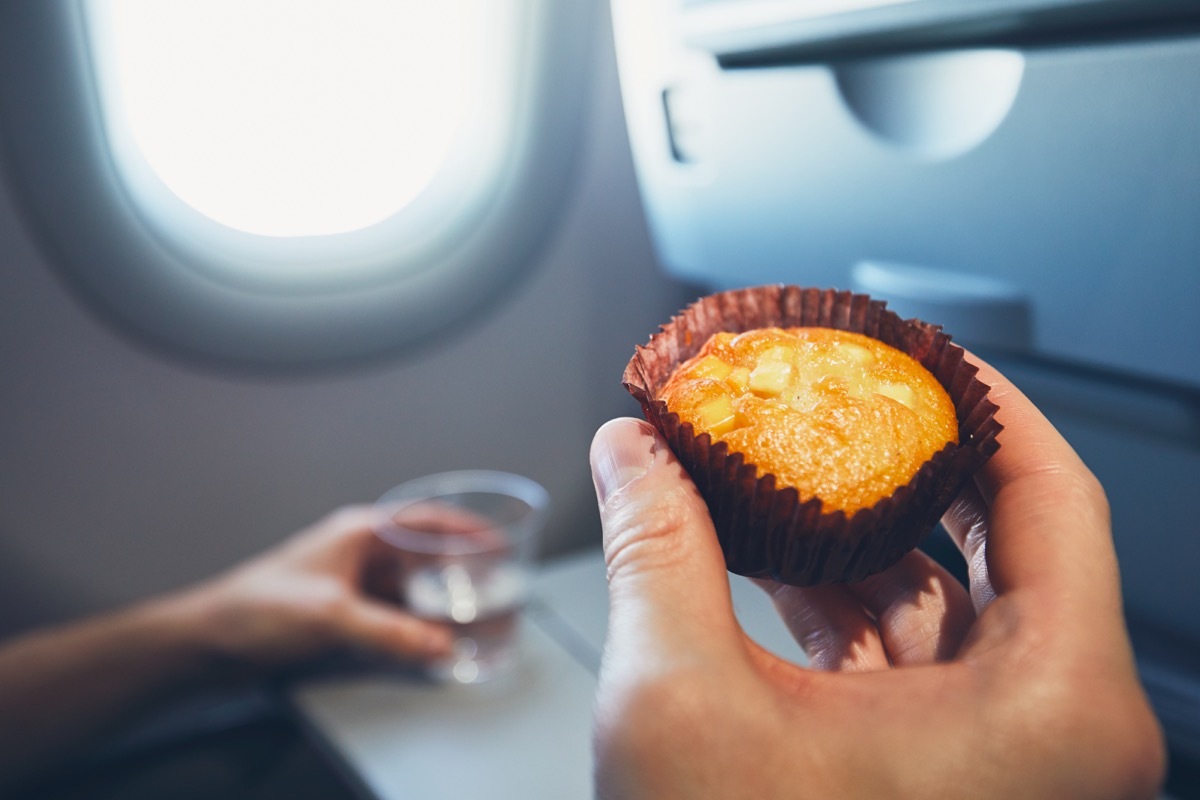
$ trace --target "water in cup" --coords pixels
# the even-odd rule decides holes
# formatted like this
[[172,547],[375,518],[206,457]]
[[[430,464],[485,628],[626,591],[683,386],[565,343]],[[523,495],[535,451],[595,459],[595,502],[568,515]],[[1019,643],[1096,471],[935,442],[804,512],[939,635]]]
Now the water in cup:
[[462,683],[475,683],[498,676],[516,663],[519,643],[518,624],[527,593],[536,537],[549,507],[546,490],[528,478],[508,473],[478,470],[443,473],[416,479],[387,492],[378,502],[390,513],[375,529],[380,538],[392,547],[398,561],[400,595],[411,614],[449,626],[455,638],[453,655],[427,667],[432,676]]
[[447,625],[454,635],[454,652],[444,663],[432,665],[437,676],[467,683],[484,680],[509,667],[516,655],[515,636],[519,610],[523,604],[528,581],[524,571],[514,563],[503,563],[482,567],[454,563],[441,566],[433,565],[416,570],[408,576],[405,599],[411,611],[419,617]]

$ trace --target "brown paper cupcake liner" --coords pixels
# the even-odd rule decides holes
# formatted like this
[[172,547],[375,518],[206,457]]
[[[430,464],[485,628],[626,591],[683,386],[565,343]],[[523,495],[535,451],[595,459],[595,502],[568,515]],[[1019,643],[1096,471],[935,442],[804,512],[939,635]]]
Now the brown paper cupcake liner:
[[[708,504],[729,571],[752,577],[766,577],[798,586],[859,580],[889,567],[917,545],[930,532],[971,477],[999,447],[996,437],[1002,427],[995,418],[996,405],[988,399],[989,387],[976,378],[977,369],[964,360],[964,351],[936,326],[917,320],[905,320],[869,296],[842,291],[774,285],[722,292],[702,298],[679,313],[638,349],[624,372],[623,383],[640,404],[646,417],[662,434]],[[921,467],[911,481],[874,505],[848,517],[844,512],[824,513],[820,499],[802,499],[795,488],[776,489],[774,475],[759,476],[755,466],[706,433],[697,436],[691,424],[681,421],[657,396],[677,366],[696,354],[713,333],[724,331],[737,333],[765,327],[829,327],[868,335],[911,355],[931,372],[952,397],[959,425],[959,445],[949,444]]]

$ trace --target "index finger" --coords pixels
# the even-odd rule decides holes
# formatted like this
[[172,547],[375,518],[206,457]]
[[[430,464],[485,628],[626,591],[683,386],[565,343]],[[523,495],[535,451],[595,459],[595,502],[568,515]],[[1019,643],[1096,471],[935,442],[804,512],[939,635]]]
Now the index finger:
[[1005,426],[999,437],[1001,446],[975,478],[982,498],[988,507],[986,553],[988,574],[997,596],[1019,589],[1028,590],[1042,602],[1066,599],[1077,600],[1091,607],[1120,608],[1119,580],[1110,524],[1108,504],[1102,486],[1066,440],[1023,393],[991,366],[971,354],[968,359],[979,368],[979,378],[992,387],[990,397],[998,405],[997,418]]

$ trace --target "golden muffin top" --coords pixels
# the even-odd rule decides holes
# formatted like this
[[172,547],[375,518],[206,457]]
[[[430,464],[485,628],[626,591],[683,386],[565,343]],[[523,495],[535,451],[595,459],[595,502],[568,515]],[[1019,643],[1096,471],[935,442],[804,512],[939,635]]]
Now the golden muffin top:
[[957,443],[957,421],[952,400],[933,375],[912,357],[872,337],[841,330],[814,327],[760,329],[738,334],[722,332],[712,335],[697,355],[677,368],[659,394],[669,409],[694,426],[697,435],[707,432],[755,465],[760,476],[774,473],[777,487],[794,486],[803,500],[819,497],[826,512],[842,510],[849,514],[872,505],[909,482],[920,467],[948,443]]

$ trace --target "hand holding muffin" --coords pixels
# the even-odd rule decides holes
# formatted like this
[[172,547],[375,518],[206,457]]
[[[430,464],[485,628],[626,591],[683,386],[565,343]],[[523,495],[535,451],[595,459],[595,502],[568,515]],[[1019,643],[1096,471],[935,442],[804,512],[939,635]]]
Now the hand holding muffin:
[[596,729],[598,796],[629,798],[704,797],[1152,797],[1162,778],[1162,736],[1138,682],[1122,617],[1117,569],[1103,490],[1071,448],[1022,394],[991,368],[979,365],[999,409],[1002,445],[943,517],[970,566],[970,593],[918,550],[861,582],[802,587],[761,580],[817,670],[779,660],[747,638],[734,618],[725,576],[726,566],[706,504],[662,437],[648,423],[616,420],[599,431],[591,449],[610,581],[610,623],[601,676]]

